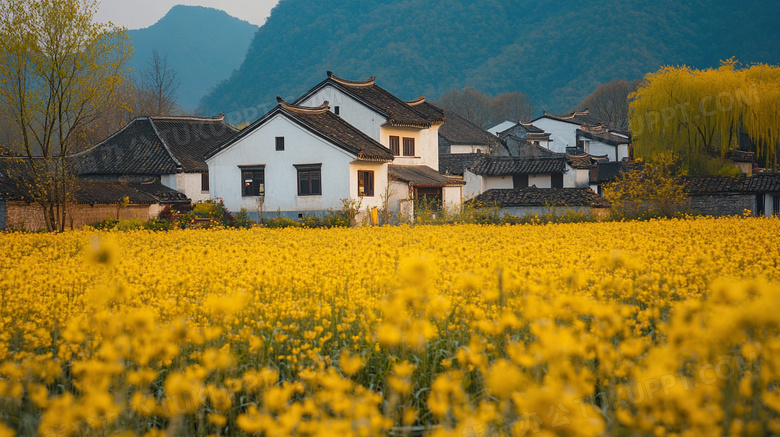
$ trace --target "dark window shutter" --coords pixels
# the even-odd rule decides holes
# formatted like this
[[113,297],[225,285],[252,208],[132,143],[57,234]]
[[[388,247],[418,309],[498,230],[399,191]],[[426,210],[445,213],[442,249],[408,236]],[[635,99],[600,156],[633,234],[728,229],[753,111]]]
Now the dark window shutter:
[[552,188],[563,188],[563,174],[552,174],[551,177],[551,184]]
[[527,174],[520,174],[516,175],[513,175],[513,186],[515,189],[520,188],[524,188],[528,187],[529,183],[529,179]]

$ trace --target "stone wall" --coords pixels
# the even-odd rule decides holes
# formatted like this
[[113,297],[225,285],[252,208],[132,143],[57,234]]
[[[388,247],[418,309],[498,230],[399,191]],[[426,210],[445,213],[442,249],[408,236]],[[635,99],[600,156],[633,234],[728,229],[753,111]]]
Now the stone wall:
[[745,209],[755,211],[756,206],[755,195],[751,194],[722,194],[720,195],[710,195],[692,196],[690,206],[693,211],[712,216],[720,216],[743,215]]
[[[41,207],[37,204],[17,201],[8,201],[6,205],[5,226],[9,228],[31,230],[38,230],[46,227]],[[90,205],[80,204],[69,206],[69,222],[66,227],[75,229],[107,219],[117,219],[118,205]],[[119,210],[119,218],[124,220],[134,218],[146,221],[150,219],[150,205],[130,205]]]

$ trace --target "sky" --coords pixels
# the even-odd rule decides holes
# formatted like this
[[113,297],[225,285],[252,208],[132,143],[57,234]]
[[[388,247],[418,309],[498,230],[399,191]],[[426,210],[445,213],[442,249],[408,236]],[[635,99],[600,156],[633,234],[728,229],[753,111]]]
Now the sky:
[[165,15],[174,5],[181,4],[210,7],[222,10],[233,16],[259,26],[263,24],[278,0],[139,0],[101,0],[96,18],[97,22],[112,22],[116,25],[125,27],[129,29],[138,29],[148,27],[155,23]]

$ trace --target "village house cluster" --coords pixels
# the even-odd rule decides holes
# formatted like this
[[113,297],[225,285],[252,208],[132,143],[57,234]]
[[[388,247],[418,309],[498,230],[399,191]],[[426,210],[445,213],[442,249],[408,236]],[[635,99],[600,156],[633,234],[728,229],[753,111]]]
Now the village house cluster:
[[[295,219],[341,209],[349,200],[360,209],[358,220],[369,221],[375,209],[413,219],[416,202],[424,201],[427,207],[457,209],[466,201],[498,205],[503,212],[517,215],[563,209],[602,215],[610,205],[602,196],[602,187],[631,165],[631,137],[629,132],[603,125],[586,111],[557,115],[547,113],[531,121],[508,121],[486,130],[456,113],[443,111],[422,97],[405,102],[377,85],[374,76],[364,81],[345,80],[329,72],[326,78],[292,103],[278,98],[278,105],[240,131],[226,123],[224,117],[138,117],[95,146],[70,158],[81,181],[74,194],[73,224],[76,228],[108,217],[152,219],[168,205],[181,205],[219,198],[231,213],[245,210],[251,218],[283,216]],[[740,214],[746,209],[768,216],[780,210],[780,178],[773,174],[750,176],[754,155],[736,152],[734,159],[747,175],[740,178],[723,177],[689,178],[685,183],[693,208],[712,215]],[[43,225],[38,208],[11,190],[0,191],[0,229],[20,225],[32,230]],[[0,155],[0,163],[13,157]]]

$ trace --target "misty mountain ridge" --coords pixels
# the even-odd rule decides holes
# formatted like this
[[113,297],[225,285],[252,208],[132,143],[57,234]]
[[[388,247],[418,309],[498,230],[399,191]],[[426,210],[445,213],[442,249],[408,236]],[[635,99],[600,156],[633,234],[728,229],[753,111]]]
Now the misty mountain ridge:
[[780,1],[746,0],[736,3],[713,0],[588,0],[580,2],[519,0],[476,0],[468,3],[452,0],[281,0],[265,23],[255,35],[242,66],[203,99],[200,106],[203,113],[233,112],[274,101],[275,96],[297,96],[323,80],[328,69],[343,78],[360,80],[375,75],[379,85],[403,99],[412,99],[422,94],[433,100],[449,90],[471,86],[492,95],[519,90],[530,97],[537,111],[562,112],[571,110],[599,85],[615,78],[636,79],[665,65],[686,64],[701,68],[718,66],[721,60],[734,57],[743,63],[777,63],[780,58],[780,27],[773,22],[780,14]]
[[225,12],[217,9],[195,6],[176,5],[155,24],[147,28],[126,31],[134,45],[134,54],[129,64],[137,78],[151,59],[153,50],[157,48],[159,55],[168,57],[168,66],[176,71],[180,84],[177,93],[177,103],[183,108],[189,111],[196,109],[201,98],[220,82],[230,77],[231,73],[240,66],[247,54],[247,50],[258,27],[252,24],[229,15]]

